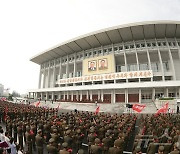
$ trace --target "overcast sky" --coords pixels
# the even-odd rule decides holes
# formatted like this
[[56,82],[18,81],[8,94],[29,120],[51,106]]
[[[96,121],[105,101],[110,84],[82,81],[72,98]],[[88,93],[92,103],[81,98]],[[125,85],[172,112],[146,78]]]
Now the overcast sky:
[[39,53],[55,45],[78,36],[101,29],[113,26],[135,22],[158,20],[180,20],[180,0],[0,0],[0,81],[6,88],[10,88],[11,90],[15,90],[20,93],[26,93],[30,89],[35,89],[38,87],[39,71],[39,65],[29,61],[30,58]]

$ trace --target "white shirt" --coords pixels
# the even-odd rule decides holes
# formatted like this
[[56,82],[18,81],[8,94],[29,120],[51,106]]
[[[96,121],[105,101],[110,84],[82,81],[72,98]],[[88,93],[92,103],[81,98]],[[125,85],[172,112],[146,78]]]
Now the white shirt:
[[11,153],[12,154],[17,154],[16,146],[13,142],[11,145],[10,143]]
[[5,141],[5,135],[1,133],[0,134],[0,138],[1,142]]
[[10,147],[10,140],[6,135],[5,137],[5,141]]
[[24,154],[20,151],[19,150],[17,154]]

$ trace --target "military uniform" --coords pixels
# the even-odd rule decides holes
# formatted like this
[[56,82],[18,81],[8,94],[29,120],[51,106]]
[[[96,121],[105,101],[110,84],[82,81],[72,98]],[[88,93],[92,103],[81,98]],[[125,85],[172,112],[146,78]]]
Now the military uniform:
[[179,142],[176,142],[174,145],[174,150],[169,153],[171,154],[180,154],[180,147]]
[[26,127],[26,134],[25,132],[26,140],[27,148],[29,153],[32,154],[32,137],[30,133],[30,128],[28,127]]
[[155,154],[158,148],[158,145],[155,143],[150,143],[147,150],[147,154]]
[[19,143],[21,149],[23,149],[23,134],[22,125],[20,121],[18,124],[17,130]]
[[59,151],[59,154],[69,154],[68,149],[67,151],[68,145],[68,143],[64,142],[62,145],[63,149]]
[[91,153],[92,154],[102,154],[102,147],[100,145],[100,139],[96,138],[95,141],[95,145],[91,145],[91,151],[90,149]]
[[112,138],[111,138],[109,133],[104,134],[107,136],[102,140],[103,144],[104,153],[106,153],[104,154],[108,153],[109,148],[113,146],[113,142],[114,142]]
[[164,154],[164,146],[159,146],[158,150],[158,154]]
[[42,136],[42,131],[40,130],[38,130],[38,133],[35,138],[36,142],[37,150],[38,150],[38,154],[43,154],[43,150],[44,138]]

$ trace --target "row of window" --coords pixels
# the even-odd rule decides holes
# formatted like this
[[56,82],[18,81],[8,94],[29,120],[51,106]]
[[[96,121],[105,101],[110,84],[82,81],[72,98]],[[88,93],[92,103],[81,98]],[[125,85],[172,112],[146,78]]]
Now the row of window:
[[[96,51],[96,49],[93,51],[87,51],[85,52],[84,57],[87,58],[92,57],[94,54],[94,56],[101,55],[104,53],[104,54],[108,54],[112,52],[114,50],[115,52],[119,50],[122,51],[123,49],[144,48],[147,46],[148,47],[163,47],[168,46],[173,47],[180,46],[180,42],[171,41],[167,42],[166,41],[163,41],[159,42],[152,42],[142,43],[128,44],[117,46],[101,49],[97,49]],[[69,59],[69,63],[70,62],[74,61],[75,58],[74,55],[68,57],[66,56],[62,58],[62,63],[66,63]],[[54,60],[56,61],[51,61],[50,63],[50,67],[56,65],[57,65],[61,62],[60,61],[59,59]],[[80,53],[76,55],[76,59],[79,60],[83,59],[83,53]],[[46,63],[41,65],[41,68],[45,68],[49,67],[49,63]]]
[[[180,46],[180,42],[175,43],[177,42],[156,42],[158,43],[154,42],[148,42],[147,45],[147,47],[161,47],[170,46],[171,47]],[[138,48],[136,49],[141,48],[145,48],[146,46],[146,44],[144,43],[141,43],[137,44],[133,45],[135,44],[125,45],[124,44],[124,49],[129,49]],[[122,45],[118,47],[114,47],[114,51],[118,51],[118,49],[121,50],[123,50],[123,45]]]
[[[135,82],[151,82],[151,78],[144,78],[146,79],[140,78],[142,79],[131,79],[125,80],[127,79],[120,79],[122,80],[117,79],[115,83],[114,80],[105,80],[104,82],[100,81],[96,82],[98,81],[92,82],[85,82],[84,85],[89,85],[104,84],[113,84],[120,83]],[[152,81],[162,81],[162,77],[156,76],[155,75],[152,79]],[[59,87],[73,86],[73,84],[71,83],[69,84],[64,84],[58,85],[59,84],[54,85],[57,87],[61,86]],[[168,80],[172,80],[172,76],[165,76],[165,80],[168,81]],[[142,96],[145,97],[141,99],[148,99],[148,97],[149,97],[149,100],[151,96],[146,96]],[[75,83],[77,87],[77,85],[80,85],[78,86],[83,85],[81,81],[80,83]]]
[[[161,70],[160,67],[160,63],[156,62],[152,62],[154,63],[151,63],[151,67],[152,71],[157,72],[159,72]],[[127,71],[137,71],[138,69],[138,65],[136,64],[128,64],[127,67]],[[126,72],[126,68],[125,65],[117,65],[116,68],[116,72]],[[143,63],[145,64],[139,64],[139,70],[148,70],[150,69],[148,63]],[[163,62],[163,67],[164,71],[169,71],[169,63],[167,62]]]

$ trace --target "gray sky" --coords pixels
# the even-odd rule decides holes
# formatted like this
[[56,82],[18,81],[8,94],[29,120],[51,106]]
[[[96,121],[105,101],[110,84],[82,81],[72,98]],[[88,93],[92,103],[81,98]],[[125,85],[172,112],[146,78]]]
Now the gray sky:
[[4,84],[5,88],[10,88],[11,90],[15,90],[20,93],[26,93],[30,89],[35,89],[38,87],[39,71],[39,65],[36,64],[29,61],[30,58],[39,53],[55,45],[78,36],[104,28],[135,22],[158,20],[180,20],[180,0],[0,0],[0,74],[0,83]]

